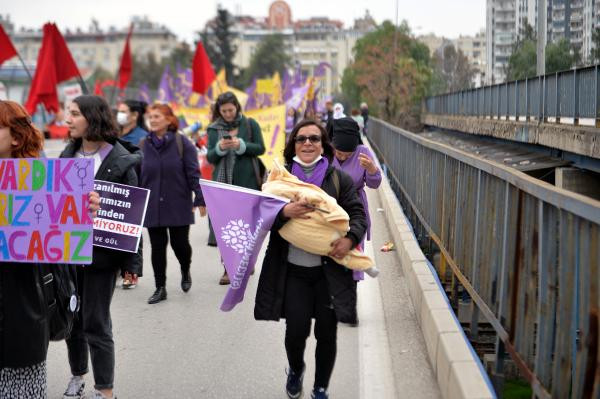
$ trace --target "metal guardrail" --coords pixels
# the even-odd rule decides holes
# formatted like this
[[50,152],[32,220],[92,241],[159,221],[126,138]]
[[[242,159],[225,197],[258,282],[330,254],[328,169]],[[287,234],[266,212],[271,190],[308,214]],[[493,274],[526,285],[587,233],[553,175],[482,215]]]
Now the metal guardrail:
[[497,332],[495,375],[503,375],[504,356],[507,351],[539,398],[576,398],[600,397],[600,202],[555,187],[512,169],[427,139],[373,118],[369,122],[369,136],[374,149],[386,167],[391,184],[413,224],[417,235],[432,240],[441,252],[440,278],[445,276],[444,265],[450,265],[455,291],[460,283],[474,302],[470,336],[476,336],[480,311]]
[[577,124],[582,119],[588,119],[599,120],[599,106],[598,101],[600,90],[600,75],[599,65],[569,70],[541,76],[456,92],[430,97],[425,100],[426,112],[432,114],[472,116],[511,120],[531,120],[554,121],[558,122],[562,119],[572,119],[572,123]]

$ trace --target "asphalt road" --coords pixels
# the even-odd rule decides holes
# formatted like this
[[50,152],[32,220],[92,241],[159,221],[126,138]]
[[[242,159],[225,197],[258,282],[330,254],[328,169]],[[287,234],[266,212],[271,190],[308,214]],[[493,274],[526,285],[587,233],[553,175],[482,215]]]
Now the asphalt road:
[[[190,239],[193,249],[192,277],[194,287],[186,294],[181,291],[179,266],[172,250],[168,251],[167,289],[168,300],[149,306],[146,301],[154,289],[148,237],[144,232],[144,276],[135,290],[116,289],[112,305],[113,332],[116,350],[115,391],[119,398],[286,398],[284,389],[287,363],[283,342],[285,322],[256,322],[253,317],[254,298],[262,256],[257,261],[257,274],[249,281],[245,300],[232,311],[225,313],[218,309],[227,289],[217,283],[222,272],[217,249],[206,245],[208,231],[206,218],[197,218],[197,224],[192,225]],[[381,398],[379,392],[385,391],[385,397],[412,398],[440,398],[435,377],[428,362],[424,343],[395,253],[381,253],[377,249],[389,238],[383,214],[378,212],[378,197],[371,191],[369,198],[373,223],[373,254],[382,272],[378,279],[359,284],[359,293],[361,326],[354,328],[341,324],[338,328],[338,355],[329,390],[331,398]],[[70,377],[65,342],[51,343],[48,356],[48,398],[61,398]],[[308,340],[305,358],[307,367],[304,385],[306,392],[313,386],[315,337]],[[56,157],[64,146],[63,142],[49,141],[46,145],[46,155]],[[86,376],[87,392],[93,387],[93,377],[90,372]]]

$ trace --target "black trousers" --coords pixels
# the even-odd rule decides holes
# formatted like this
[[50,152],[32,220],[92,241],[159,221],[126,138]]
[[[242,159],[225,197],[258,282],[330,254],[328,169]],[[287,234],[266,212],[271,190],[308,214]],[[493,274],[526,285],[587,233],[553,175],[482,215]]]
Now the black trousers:
[[312,318],[315,319],[314,335],[317,341],[315,356],[316,366],[314,387],[320,387],[327,388],[334,367],[336,354],[337,320],[329,295],[327,283],[322,266],[316,267],[305,267],[288,264],[288,271],[286,285],[284,308],[286,323],[285,345],[289,364],[291,369],[296,372],[300,372],[304,366],[304,353],[307,339],[310,333]]
[[91,356],[91,360],[96,389],[112,389],[114,380],[115,357],[110,308],[118,272],[117,270],[95,269],[84,266],[77,269],[78,286],[81,299],[79,314],[75,321],[70,337],[66,340],[70,367],[72,375],[80,376],[88,373],[88,350]]
[[189,272],[191,263],[192,249],[189,240],[189,235],[190,225],[185,226],[163,227],[153,227],[148,229],[151,245],[151,257],[155,280],[156,287],[164,287],[166,283],[167,251],[167,247],[169,240],[172,248],[180,264],[182,274]]

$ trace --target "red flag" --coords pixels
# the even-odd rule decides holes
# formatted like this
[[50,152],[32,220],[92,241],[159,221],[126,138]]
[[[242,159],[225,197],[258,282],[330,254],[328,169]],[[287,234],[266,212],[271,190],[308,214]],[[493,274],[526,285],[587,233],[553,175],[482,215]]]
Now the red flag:
[[198,42],[193,61],[193,81],[192,90],[204,95],[216,77],[215,73],[212,67],[211,63],[201,42]]
[[25,105],[26,110],[32,115],[35,111],[37,104],[42,103],[48,111],[57,112],[59,107],[58,97],[56,87],[58,83],[80,75],[78,68],[63,38],[55,24],[50,23],[46,23],[43,28],[43,36],[42,45],[38,57],[35,74],[31,86],[28,99]]
[[120,66],[119,71],[119,78],[118,87],[122,90],[126,87],[131,77],[132,71],[132,59],[130,47],[130,39],[132,34],[133,28],[133,23],[130,27],[123,52]]
[[5,61],[17,55],[17,52],[8,36],[5,32],[1,24],[0,25],[0,65]]

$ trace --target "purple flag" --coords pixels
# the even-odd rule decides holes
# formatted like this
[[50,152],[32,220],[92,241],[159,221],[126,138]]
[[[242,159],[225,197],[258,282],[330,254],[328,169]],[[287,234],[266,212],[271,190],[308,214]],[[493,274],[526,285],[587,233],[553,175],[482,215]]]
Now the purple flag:
[[176,77],[174,80],[174,95],[177,103],[182,105],[189,104],[189,99],[192,93],[192,70],[189,68],[183,69],[178,66],[177,65],[176,72],[177,70]]
[[283,102],[287,102],[292,95],[293,82],[292,77],[287,70],[288,69],[284,69],[283,74],[282,80],[282,84]]
[[210,220],[214,230],[218,247],[231,282],[227,293],[221,306],[221,310],[229,311],[242,301],[250,274],[253,269],[265,237],[269,231],[278,213],[290,200],[258,191],[235,186],[201,179],[200,183]]
[[151,103],[151,98],[149,89],[148,84],[144,83],[140,85],[138,96],[138,100],[141,101],[145,102],[149,104]]
[[320,78],[324,77],[326,72],[326,68],[331,68],[330,64],[326,62],[321,62],[315,67],[313,75],[316,78]]
[[301,107],[304,101],[309,88],[310,84],[307,84],[298,88],[294,88],[292,91],[292,96],[286,103],[287,108],[293,107],[296,111]]
[[158,101],[166,103],[174,102],[174,81],[171,75],[170,69],[167,64],[164,71],[159,85],[158,96]]

